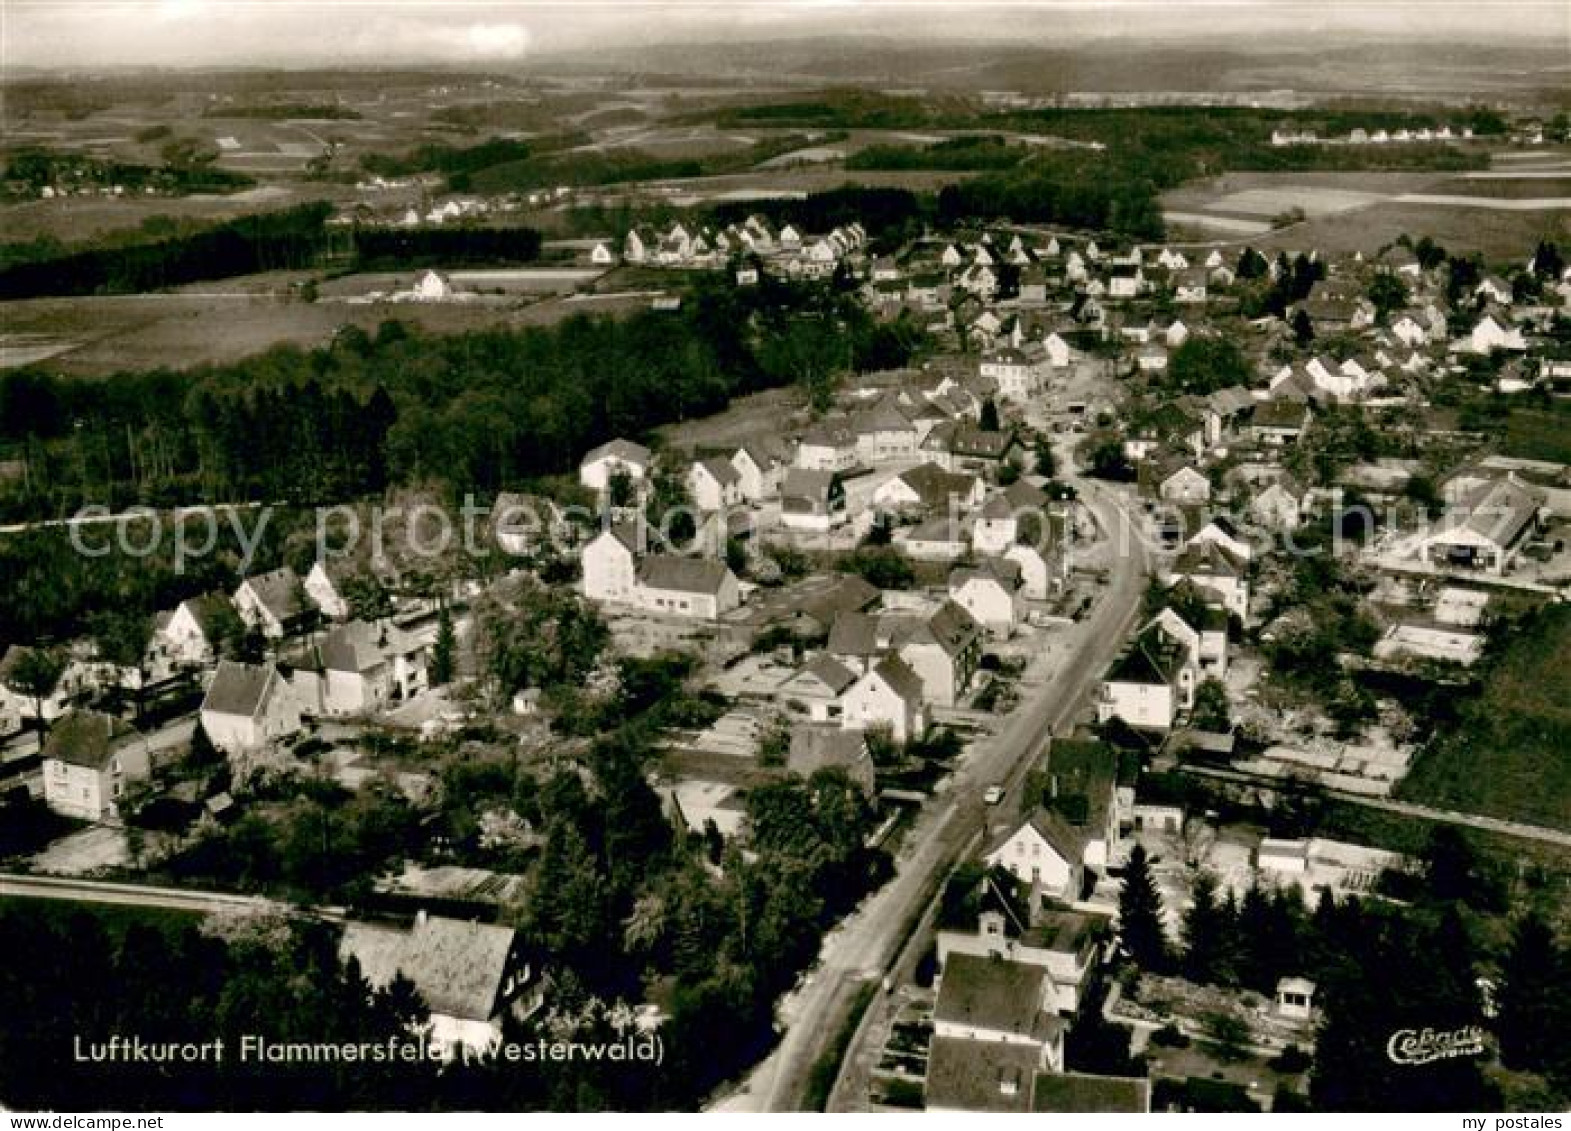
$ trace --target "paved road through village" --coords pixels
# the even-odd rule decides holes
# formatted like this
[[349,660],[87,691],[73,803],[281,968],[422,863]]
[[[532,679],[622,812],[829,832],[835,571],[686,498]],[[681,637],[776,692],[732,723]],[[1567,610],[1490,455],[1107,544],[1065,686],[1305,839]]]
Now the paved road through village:
[[1076,480],[1076,486],[1098,520],[1105,544],[1098,549],[1107,567],[1107,583],[1089,615],[1053,639],[1039,684],[1027,692],[1002,731],[972,750],[953,776],[948,790],[932,799],[906,837],[909,855],[897,861],[895,876],[826,937],[813,977],[780,1007],[780,1020],[787,1028],[780,1045],[756,1068],[738,1090],[716,1106],[721,1110],[799,1111],[812,1066],[841,1029],[860,985],[880,977],[897,955],[911,927],[936,896],[941,883],[968,846],[985,830],[988,811],[981,798],[989,785],[1005,784],[1012,800],[1046,738],[1072,716],[1129,633],[1141,604],[1149,558],[1135,523],[1111,490],[1093,481]]

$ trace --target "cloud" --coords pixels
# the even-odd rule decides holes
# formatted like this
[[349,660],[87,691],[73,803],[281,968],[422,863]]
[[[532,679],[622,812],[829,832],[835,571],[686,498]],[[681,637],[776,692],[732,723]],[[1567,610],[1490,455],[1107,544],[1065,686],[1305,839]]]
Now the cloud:
[[487,59],[517,59],[524,55],[529,44],[529,34],[527,28],[518,23],[488,24],[477,23],[469,26],[464,37],[470,50],[475,57]]

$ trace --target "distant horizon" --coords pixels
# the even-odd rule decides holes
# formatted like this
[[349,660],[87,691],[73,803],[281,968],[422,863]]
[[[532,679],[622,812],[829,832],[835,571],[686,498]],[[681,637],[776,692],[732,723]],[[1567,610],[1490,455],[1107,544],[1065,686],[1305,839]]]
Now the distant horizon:
[[[601,51],[617,56],[645,49],[823,41],[911,48],[1106,49],[1124,42],[1132,49],[1199,49],[1295,52],[1415,42],[1571,52],[1571,5],[1555,0],[1473,4],[1444,0],[1410,0],[1396,4],[1286,0],[1032,0],[970,4],[941,0],[744,0],[735,4],[622,0],[401,0],[336,3],[264,0],[8,0],[0,78],[19,72],[95,70],[376,70],[422,68],[508,72]],[[895,16],[904,17],[901,32],[889,31]]]

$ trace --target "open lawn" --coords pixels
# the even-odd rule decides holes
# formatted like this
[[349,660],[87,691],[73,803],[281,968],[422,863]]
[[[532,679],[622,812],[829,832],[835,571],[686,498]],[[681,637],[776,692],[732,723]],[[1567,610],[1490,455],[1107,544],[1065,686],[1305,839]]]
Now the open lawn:
[[1571,830],[1571,680],[1571,607],[1546,606],[1514,639],[1489,673],[1478,699],[1464,706],[1462,720],[1455,732],[1437,737],[1398,789],[1401,797],[1412,801]]

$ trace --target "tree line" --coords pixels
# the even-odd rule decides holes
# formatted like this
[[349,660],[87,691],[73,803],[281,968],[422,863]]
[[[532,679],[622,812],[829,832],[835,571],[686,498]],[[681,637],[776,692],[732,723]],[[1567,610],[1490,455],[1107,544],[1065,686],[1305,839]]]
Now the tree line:
[[1481,1025],[1494,1033],[1494,1053],[1507,1068],[1538,1074],[1552,1101],[1562,1103],[1571,1081],[1571,1039],[1566,1036],[1571,986],[1571,953],[1532,909],[1515,918],[1504,946],[1491,947],[1501,902],[1464,838],[1442,825],[1424,850],[1411,904],[1323,892],[1311,910],[1297,886],[1222,892],[1214,876],[1199,874],[1176,941],[1163,927],[1162,903],[1144,847],[1136,846],[1126,867],[1120,897],[1120,937],[1125,952],[1141,969],[1271,997],[1280,978],[1305,977],[1314,983],[1321,1020],[1315,1043],[1310,1097],[1317,1110],[1344,1111],[1514,1109],[1484,1058],[1458,1058],[1421,1065],[1398,1064],[1387,1054],[1387,1042],[1401,1029],[1448,1031]]
[[313,265],[326,244],[325,224],[333,208],[325,202],[315,202],[276,212],[240,217],[197,232],[109,249],[81,249],[51,259],[13,264],[0,271],[0,299],[17,299],[45,295],[75,295],[139,293],[201,281],[282,269],[298,270]]

